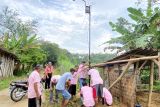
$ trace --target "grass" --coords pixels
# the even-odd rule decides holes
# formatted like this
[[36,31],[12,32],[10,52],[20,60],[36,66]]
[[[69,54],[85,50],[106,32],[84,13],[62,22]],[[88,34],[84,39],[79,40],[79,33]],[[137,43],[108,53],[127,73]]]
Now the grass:
[[2,90],[9,87],[9,86],[12,81],[19,80],[24,80],[25,78],[25,76],[17,77],[19,76],[14,76],[10,77],[0,78],[0,90]]

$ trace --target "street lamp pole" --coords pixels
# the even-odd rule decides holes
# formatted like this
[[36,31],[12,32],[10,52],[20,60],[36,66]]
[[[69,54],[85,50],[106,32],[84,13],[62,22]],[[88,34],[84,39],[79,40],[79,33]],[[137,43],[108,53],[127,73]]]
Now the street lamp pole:
[[[85,14],[86,12],[89,16],[89,27],[88,32],[89,30],[88,37],[88,56],[89,70],[91,67],[91,5],[87,5],[86,1],[85,0],[81,0],[85,3]],[[90,85],[90,75],[89,77],[89,87]],[[74,1],[76,0],[72,0]]]
[[[91,6],[90,5],[88,6],[86,5],[86,1],[85,4],[85,14],[86,12],[89,16],[89,27],[88,31],[89,31],[88,39],[88,43],[89,47],[87,48],[89,48],[88,52],[88,56],[89,68],[92,66],[90,66],[91,64],[91,11],[90,10]],[[84,1],[85,0],[83,0],[83,1]]]
[[[87,5],[86,1],[85,0],[81,0],[85,3],[85,14],[86,12],[89,16],[89,27],[88,32],[89,30],[88,39],[88,55],[89,69],[91,66],[91,5]],[[76,0],[74,0],[74,1],[75,1]]]

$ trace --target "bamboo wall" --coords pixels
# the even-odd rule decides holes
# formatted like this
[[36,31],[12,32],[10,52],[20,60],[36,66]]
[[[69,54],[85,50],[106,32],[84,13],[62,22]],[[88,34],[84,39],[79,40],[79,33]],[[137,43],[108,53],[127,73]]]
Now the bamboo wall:
[[14,59],[10,58],[11,57],[6,57],[4,54],[2,57],[1,55],[1,60],[2,62],[0,66],[0,77],[6,77],[13,76],[14,66]]
[[[129,70],[129,72],[123,76],[121,80],[113,86],[110,90],[115,100],[116,99],[117,99],[122,103],[128,107],[134,107],[134,106],[136,99],[136,91],[135,93],[136,85],[136,79],[134,74],[133,76],[134,72],[134,71]],[[105,69],[105,73],[107,74],[108,72],[108,79],[110,86],[119,76],[121,71],[117,71],[119,70],[115,67],[117,66],[112,66],[114,67],[110,68],[109,72],[108,69]],[[122,65],[121,68],[122,70],[125,65]]]

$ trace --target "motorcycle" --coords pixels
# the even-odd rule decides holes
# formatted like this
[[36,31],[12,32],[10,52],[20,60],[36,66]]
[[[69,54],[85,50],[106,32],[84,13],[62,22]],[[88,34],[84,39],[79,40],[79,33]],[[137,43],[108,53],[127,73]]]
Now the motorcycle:
[[15,101],[16,102],[20,101],[27,93],[28,89],[28,84],[27,86],[28,82],[26,81],[12,81],[10,84],[10,89],[9,87],[10,92],[10,96],[11,100]]

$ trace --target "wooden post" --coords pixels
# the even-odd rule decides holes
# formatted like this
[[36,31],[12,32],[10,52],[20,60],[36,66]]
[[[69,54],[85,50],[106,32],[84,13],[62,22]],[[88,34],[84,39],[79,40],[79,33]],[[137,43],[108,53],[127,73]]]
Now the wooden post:
[[154,68],[154,62],[152,60],[151,65],[150,78],[149,92],[148,103],[148,107],[151,107],[152,94],[153,86],[153,82]]
[[137,73],[139,69],[138,70],[139,66],[139,62],[136,62],[134,73],[137,74]]
[[158,78],[160,81],[160,50],[158,53],[159,58],[158,59],[158,74],[159,74]]
[[152,59],[152,60],[158,67],[158,78],[160,81],[160,59],[156,60],[157,59]]
[[140,75],[140,72],[141,70],[147,62],[147,60],[145,60],[141,66],[140,66],[138,70],[137,75]]
[[116,80],[110,85],[108,89],[109,89],[113,86],[118,82],[119,82],[124,75],[127,71],[130,66],[133,62],[132,63],[131,61],[127,63],[126,67],[119,77],[116,79],[118,80]]
[[110,85],[110,78],[109,71],[107,71],[107,75],[108,81],[108,88]]

